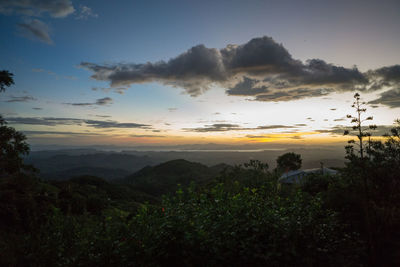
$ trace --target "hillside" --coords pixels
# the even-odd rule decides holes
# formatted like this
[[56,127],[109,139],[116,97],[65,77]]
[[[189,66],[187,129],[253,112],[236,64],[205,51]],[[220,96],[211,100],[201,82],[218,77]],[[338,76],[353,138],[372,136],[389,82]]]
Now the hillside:
[[229,165],[222,164],[216,165],[212,167],[208,167],[202,164],[181,159],[177,159],[160,164],[153,167],[148,166],[133,174],[127,177],[123,181],[124,183],[131,184],[135,189],[154,195],[161,195],[166,193],[173,192],[176,188],[177,184],[180,184],[185,187],[191,183],[189,182],[204,183],[216,177],[220,172]]
[[152,165],[156,163],[154,160],[147,156],[141,156],[116,153],[99,153],[74,155],[65,154],[43,153],[37,152],[25,159],[25,163],[34,165],[38,169],[40,170],[40,174],[43,179],[57,180],[60,179],[67,179],[73,176],[88,175],[98,176],[108,180],[123,178],[130,173],[135,172],[147,165]]

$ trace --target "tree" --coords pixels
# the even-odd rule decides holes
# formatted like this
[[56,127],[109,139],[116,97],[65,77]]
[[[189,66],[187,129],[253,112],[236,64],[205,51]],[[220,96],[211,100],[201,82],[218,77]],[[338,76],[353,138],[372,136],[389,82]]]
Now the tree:
[[25,142],[26,138],[25,135],[17,131],[13,128],[6,125],[6,121],[0,116],[0,175],[5,173],[12,174],[21,171],[24,167],[23,160],[22,156],[29,154],[29,145]]
[[301,168],[302,162],[301,156],[302,155],[291,152],[290,153],[286,153],[282,155],[277,158],[277,166],[278,170],[282,171],[286,171],[297,170]]
[[[0,175],[5,173],[12,174],[21,171],[24,167],[22,156],[29,153],[29,145],[25,142],[26,138],[25,135],[17,131],[13,128],[7,126],[7,123],[0,114]],[[8,71],[4,70],[0,72],[0,92],[5,91],[5,87],[9,87],[10,85],[14,84],[13,74]]]
[[6,70],[2,70],[1,72],[0,70],[0,92],[4,92],[6,88],[4,87],[8,87],[14,84],[13,75],[13,74]]

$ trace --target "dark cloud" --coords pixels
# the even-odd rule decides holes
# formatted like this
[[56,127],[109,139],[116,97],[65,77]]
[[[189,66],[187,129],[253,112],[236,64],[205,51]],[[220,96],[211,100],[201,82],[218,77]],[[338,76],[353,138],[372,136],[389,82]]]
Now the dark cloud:
[[234,131],[238,131],[267,130],[280,129],[284,129],[297,128],[297,126],[277,125],[268,125],[258,126],[254,128],[250,128],[242,127],[241,126],[236,124],[222,123],[215,123],[217,124],[207,125],[203,126],[205,127],[193,128],[186,128],[182,129],[185,131],[192,132],[217,132]]
[[38,107],[34,107],[31,109],[36,110],[43,110],[43,108]]
[[93,72],[92,78],[99,80],[110,81],[112,87],[125,86],[137,83],[143,83],[156,81],[165,84],[177,87],[181,87],[185,88],[187,93],[193,96],[197,96],[205,90],[209,88],[210,82],[217,81],[223,81],[226,77],[223,64],[222,59],[218,50],[206,48],[204,45],[199,45],[192,48],[185,53],[166,62],[162,61],[154,63],[135,64],[100,65],[84,62],[79,65]]
[[263,129],[261,130],[270,129],[281,129],[292,128],[296,128],[296,126],[279,125],[266,125],[264,126],[259,126],[256,128],[249,128],[252,129]]
[[245,137],[254,139],[265,138],[271,138],[271,136],[269,135],[246,135]]
[[302,137],[297,135],[295,136],[285,136],[263,135],[246,135],[245,137],[253,139],[269,138],[280,139],[303,139]]
[[231,88],[230,88],[225,92],[229,95],[250,96],[257,95],[263,93],[267,93],[268,91],[268,87],[264,85],[261,85],[257,86],[257,80],[249,78],[245,76],[244,76],[242,81],[239,82]]
[[108,92],[112,91],[119,94],[124,94],[127,89],[126,87],[107,88],[92,87],[92,90],[95,91],[102,91],[106,93],[110,93]]
[[84,123],[87,125],[91,127],[98,128],[138,128],[149,129],[151,128],[150,125],[145,124],[131,123],[122,123],[114,121],[109,120],[105,121],[91,120],[84,120]]
[[332,120],[336,122],[341,121],[346,121],[346,118],[339,118],[337,119]]
[[32,135],[61,135],[80,136],[98,136],[103,134],[95,133],[90,133],[74,132],[56,131],[22,131],[24,134],[29,136]]
[[10,117],[5,119],[11,124],[16,124],[39,125],[49,126],[68,125],[85,125],[89,127],[98,128],[134,128],[151,129],[151,125],[136,123],[123,123],[115,121],[109,120],[105,121],[95,120],[90,120],[71,118],[62,118],[44,117],[40,118],[36,117]]
[[104,118],[109,118],[112,116],[106,115],[94,115],[95,117]]
[[47,13],[56,18],[65,17],[73,13],[75,10],[70,0],[2,0],[0,3],[0,13],[6,14],[10,14],[14,13],[31,16],[39,16],[43,13]]
[[[344,131],[346,130],[350,132],[349,136],[357,138],[356,137],[357,133],[358,134],[357,130],[352,130],[354,129],[350,126],[336,125],[338,126],[335,126],[330,129],[321,130],[317,130],[318,132],[323,133],[329,133],[333,135],[343,135]],[[381,136],[387,133],[390,133],[390,130],[395,126],[393,125],[379,125],[378,124],[377,129],[373,130],[368,129],[367,131],[371,133],[372,136]]]
[[282,45],[277,43],[271,37],[262,37],[253,39],[242,45],[229,45],[222,49],[208,48],[203,45],[196,46],[168,61],[159,61],[154,63],[134,64],[122,64],[105,65],[83,62],[79,65],[93,72],[92,78],[101,81],[109,81],[112,87],[124,86],[141,83],[156,82],[182,88],[191,96],[199,95],[214,85],[225,88],[228,95],[252,96],[256,101],[286,101],[312,97],[320,97],[336,91],[343,91],[364,90],[368,88],[370,75],[363,74],[356,68],[347,68],[327,63],[319,59],[311,59],[304,63],[293,58],[290,54]]
[[28,117],[10,117],[6,119],[8,120],[7,121],[12,124],[18,124],[39,125],[51,126],[64,125],[81,125],[84,121],[80,119],[66,118],[58,118],[46,117],[42,118]]
[[391,108],[396,108],[400,107],[400,87],[395,89],[394,89],[381,93],[379,98],[369,102],[368,104],[372,104],[372,105],[376,104],[380,104],[388,106]]
[[66,103],[64,104],[75,106],[93,106],[97,105],[100,106],[111,105],[113,102],[112,98],[108,97],[104,97],[106,98],[97,99],[96,102],[90,103]]
[[334,91],[333,89],[315,89],[301,88],[297,88],[299,89],[295,89],[286,91],[278,91],[272,92],[268,94],[260,94],[256,96],[255,95],[255,100],[258,101],[272,101],[276,102],[285,101],[297,100],[312,97],[318,97],[326,95]]
[[182,130],[193,132],[221,132],[235,130],[239,130],[244,129],[239,126],[240,125],[235,124],[217,123],[219,124],[206,125],[205,127],[199,128],[185,128]]
[[11,103],[16,102],[26,102],[33,101],[37,100],[37,99],[31,96],[9,96],[9,99],[4,102],[8,102]]
[[18,27],[21,35],[29,39],[36,40],[49,44],[53,44],[53,41],[50,36],[50,31],[48,26],[43,22],[37,19],[33,19],[25,23],[21,23],[17,24]]
[[139,138],[164,138],[167,136],[159,135],[130,135],[130,137]]

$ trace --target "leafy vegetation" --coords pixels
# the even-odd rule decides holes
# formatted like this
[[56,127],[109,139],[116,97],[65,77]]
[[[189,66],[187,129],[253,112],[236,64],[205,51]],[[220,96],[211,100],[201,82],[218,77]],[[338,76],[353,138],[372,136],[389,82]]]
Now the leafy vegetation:
[[289,152],[291,153],[286,153],[282,155],[277,158],[277,167],[281,172],[288,171],[297,170],[301,168],[302,162],[301,155],[295,153]]

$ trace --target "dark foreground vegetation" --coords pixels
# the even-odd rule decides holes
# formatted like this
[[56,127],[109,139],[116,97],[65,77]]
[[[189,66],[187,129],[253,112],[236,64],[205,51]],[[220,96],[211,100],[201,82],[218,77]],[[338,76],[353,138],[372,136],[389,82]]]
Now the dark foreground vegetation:
[[208,168],[203,165],[180,160],[145,169],[116,183],[110,183],[100,178],[88,176],[77,177],[66,181],[41,181],[33,167],[23,165],[22,157],[29,149],[24,137],[0,119],[0,266],[400,266],[400,124],[382,141],[364,140],[370,136],[362,127],[361,122],[353,119],[358,140],[347,147],[347,164],[336,176],[312,174],[298,184],[286,185],[279,182],[281,171],[300,168],[301,158],[297,155],[284,155],[278,159],[278,168],[270,171],[267,164],[257,161],[233,167],[223,166]]

